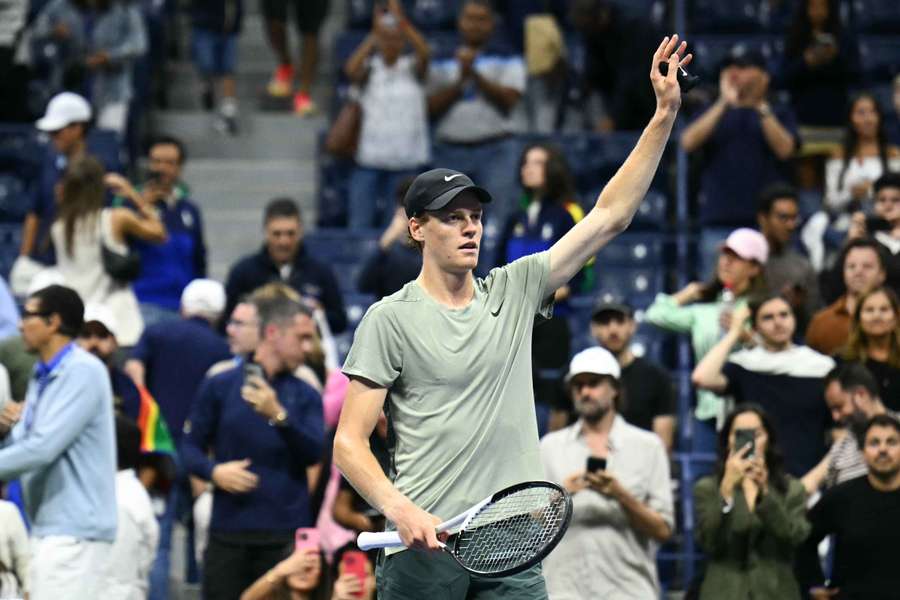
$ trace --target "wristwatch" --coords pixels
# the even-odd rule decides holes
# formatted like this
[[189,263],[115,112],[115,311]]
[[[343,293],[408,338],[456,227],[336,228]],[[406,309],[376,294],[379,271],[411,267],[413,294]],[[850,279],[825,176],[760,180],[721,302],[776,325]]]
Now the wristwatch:
[[757,110],[761,118],[765,118],[771,116],[773,112],[770,106],[766,102],[765,104],[760,105]]
[[270,426],[282,426],[286,424],[287,420],[287,413],[283,408],[271,419],[268,422]]

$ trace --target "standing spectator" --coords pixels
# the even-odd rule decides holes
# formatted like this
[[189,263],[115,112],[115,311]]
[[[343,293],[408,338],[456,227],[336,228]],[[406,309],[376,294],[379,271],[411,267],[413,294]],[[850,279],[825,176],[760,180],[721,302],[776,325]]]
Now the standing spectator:
[[847,236],[848,240],[869,237],[877,241],[883,249],[883,255],[886,259],[886,284],[896,292],[900,291],[900,173],[886,172],[873,183],[874,197],[874,215],[867,218],[863,211],[854,213]]
[[[717,472],[700,480],[694,488],[697,539],[707,556],[707,566],[699,596],[700,600],[767,598],[783,600],[800,600],[801,594],[793,570],[794,551],[803,541],[811,529],[805,517],[805,492],[800,482],[784,472],[776,431],[763,409],[754,405],[741,404],[729,415],[719,435]],[[735,433],[740,430],[754,431],[754,442],[738,447]]]
[[101,573],[116,534],[115,495],[115,442],[112,395],[105,367],[99,360],[76,346],[72,341],[81,329],[84,305],[74,290],[61,286],[49,286],[27,298],[20,327],[27,348],[39,356],[39,362],[29,386],[22,418],[0,442],[0,481],[20,477],[32,535],[29,579],[31,600],[56,600],[70,596],[73,588],[86,598],[102,598]]
[[314,334],[314,323],[310,312],[298,303],[284,298],[257,301],[261,340],[252,358],[252,363],[262,368],[264,376],[246,375],[244,369],[232,369],[206,380],[197,395],[185,428],[182,456],[191,473],[216,485],[204,573],[204,597],[209,599],[234,598],[278,563],[284,548],[293,541],[295,528],[311,526],[306,467],[315,464],[321,456],[324,436],[321,399],[313,389],[293,376],[292,372],[304,361],[304,341]]
[[249,298],[244,298],[236,304],[226,325],[226,332],[228,347],[233,357],[219,361],[211,366],[206,376],[210,377],[240,365],[246,357],[254,351],[259,342],[259,324],[255,306]]
[[[399,182],[419,173],[430,160],[430,147],[428,131],[427,105],[423,83],[428,71],[430,52],[428,44],[403,13],[399,0],[390,0],[384,10],[376,4],[371,32],[344,64],[344,71],[351,82],[361,88],[360,102],[362,119],[355,159],[356,165],[349,181],[348,225],[350,229],[362,229],[384,225],[387,217],[394,214],[393,197]],[[413,47],[414,55],[403,54],[407,42]]]
[[[128,254],[127,238],[131,237],[156,242],[164,241],[166,237],[165,226],[151,206],[144,200],[124,177],[114,173],[104,174],[102,164],[89,156],[70,162],[60,186],[58,216],[50,231],[57,259],[57,268],[64,279],[86,302],[107,305],[121,325],[118,338],[123,346],[130,347],[136,343],[144,327],[136,298],[129,282],[116,281],[106,270],[102,256],[104,247],[120,255]],[[105,187],[120,195],[128,197],[137,207],[137,212],[122,207],[105,208]]]
[[107,367],[111,384],[116,415],[124,415],[133,420],[137,421],[140,411],[140,394],[133,381],[118,364],[116,359],[119,348],[116,336],[118,324],[113,313],[105,305],[89,304],[85,306],[83,327],[77,338],[78,346],[99,358]]
[[900,410],[900,304],[895,293],[888,288],[878,287],[861,296],[854,312],[846,345],[839,353],[840,358],[847,361],[856,361],[864,364],[875,377],[880,389],[880,395],[891,410]]
[[266,27],[268,41],[278,61],[278,65],[267,87],[268,94],[277,97],[286,97],[292,95],[294,80],[294,68],[290,55],[288,39],[288,12],[290,7],[295,19],[301,42],[299,84],[299,88],[293,98],[294,112],[300,116],[308,116],[316,111],[316,106],[311,97],[312,87],[315,80],[318,63],[318,32],[327,14],[328,0],[264,0],[261,5]]
[[[768,255],[768,247],[764,237],[758,231],[742,228],[731,233],[722,246],[714,276],[707,283],[693,282],[674,295],[658,294],[645,316],[647,322],[667,330],[690,334],[695,361],[700,361],[718,341],[731,318],[731,311],[745,304],[748,297],[765,289],[763,271]],[[714,451],[717,425],[725,418],[725,399],[709,390],[698,390],[693,442],[695,450]]]
[[116,476],[116,492],[118,529],[110,554],[110,559],[104,569],[103,598],[111,600],[138,600],[147,598],[150,569],[156,554],[159,535],[159,529],[149,494],[139,479],[136,472],[140,458],[140,445],[141,433],[135,422],[127,417],[119,416],[116,420],[116,435],[118,472]]
[[147,243],[136,239],[134,249],[141,257],[141,271],[133,286],[141,306],[141,312],[147,326],[164,319],[176,319],[183,290],[192,280],[207,277],[207,254],[200,208],[190,197],[189,187],[180,178],[187,159],[186,149],[179,139],[169,136],[161,136],[154,141],[148,151],[148,176],[140,191],[145,202],[154,208],[166,227],[167,237],[162,243]]
[[841,270],[846,291],[834,303],[818,312],[814,315],[806,332],[806,343],[815,350],[830,355],[846,344],[850,330],[851,316],[856,310],[860,297],[870,290],[884,284],[886,277],[886,259],[878,243],[867,239],[855,239],[846,245],[838,262]]
[[148,44],[144,23],[138,5],[131,2],[116,2],[112,0],[51,0],[39,13],[32,27],[32,35],[36,41],[51,42],[56,45],[50,80],[58,89],[77,89],[97,108],[97,128],[113,130],[124,136],[128,120],[128,107],[133,95],[133,64],[146,52]]
[[781,294],[790,300],[797,322],[797,331],[805,331],[810,319],[820,305],[817,276],[808,259],[794,249],[794,237],[799,221],[799,207],[796,189],[783,184],[773,184],[762,191],[757,210],[757,220],[760,230],[765,237],[769,248],[769,254],[765,270],[766,281],[771,292]]
[[341,333],[348,326],[341,293],[331,269],[308,253],[302,244],[303,224],[299,207],[294,200],[287,198],[275,198],[266,206],[264,218],[265,243],[259,252],[244,257],[231,267],[226,283],[227,301],[225,313],[229,314],[239,298],[270,282],[281,281],[293,288],[311,305],[324,311],[332,334]]
[[[659,438],[627,423],[618,413],[622,398],[619,363],[611,353],[595,346],[573,356],[566,378],[579,419],[576,423],[562,430],[550,433],[541,440],[541,457],[547,478],[564,486],[573,497],[574,510],[573,521],[565,537],[544,562],[547,590],[551,597],[589,599],[601,598],[642,599],[659,597],[660,588],[656,573],[655,554],[657,546],[671,536],[674,526],[674,511],[666,452]],[[585,471],[590,456],[605,459],[606,467],[597,471]]]
[[600,302],[594,309],[591,319],[591,333],[596,342],[615,356],[621,369],[621,383],[624,393],[625,400],[619,411],[628,423],[645,430],[655,432],[660,438],[669,454],[673,450],[676,421],[676,406],[675,389],[669,373],[660,366],[642,357],[635,356],[631,348],[631,341],[637,329],[633,309],[628,303]]
[[372,294],[379,300],[400,290],[404,285],[418,276],[422,266],[422,253],[408,241],[408,222],[403,205],[403,199],[413,180],[411,177],[400,182],[395,189],[396,205],[393,217],[379,239],[377,249],[367,258],[358,276],[357,288],[360,292]]
[[[692,374],[692,382],[699,387],[734,397],[737,403],[754,403],[764,408],[780,438],[784,440],[786,472],[798,477],[804,475],[819,462],[824,454],[825,429],[828,417],[822,398],[824,389],[822,379],[834,366],[834,360],[805,346],[794,345],[792,341],[796,328],[796,321],[788,300],[776,294],[750,301],[748,306],[735,311],[728,332],[698,363]],[[750,348],[731,353],[745,334],[747,317],[759,344]]]
[[760,191],[768,185],[786,179],[785,164],[799,145],[794,116],[789,108],[771,104],[768,99],[770,77],[763,56],[753,50],[742,54],[732,51],[721,68],[719,98],[686,128],[681,135],[681,145],[688,153],[705,150],[698,198],[699,222],[704,228],[701,237],[701,262],[705,262],[722,234],[721,227],[753,226],[756,220],[755,210]]
[[809,518],[812,528],[807,541],[810,555],[815,552],[815,546],[827,535],[833,535],[834,557],[828,587],[818,562],[814,561],[818,575],[815,588],[810,590],[810,596],[815,600],[826,600],[832,598],[857,598],[869,600],[889,600],[895,598],[900,587],[900,573],[894,559],[897,540],[900,535],[900,424],[893,416],[877,415],[869,421],[863,433],[862,451],[868,468],[868,475],[844,483],[829,491],[810,511]]
[[[230,355],[226,343],[215,330],[225,303],[224,289],[220,283],[206,278],[192,281],[184,290],[181,299],[181,320],[158,323],[147,328],[135,346],[124,368],[137,386],[146,388],[157,402],[177,448],[181,440],[183,426],[194,398],[210,367]],[[185,474],[180,467],[165,503],[165,510],[160,519],[160,536],[159,549],[151,577],[151,598],[165,598],[169,577],[172,529],[176,520],[182,516],[183,500],[188,498],[188,482]]]
[[18,598],[27,597],[30,588],[28,580],[29,560],[28,534],[18,508],[15,504],[4,500],[0,500],[0,598]]
[[435,139],[441,143],[441,165],[466,173],[481,186],[495,191],[499,196],[491,216],[499,230],[513,206],[498,191],[511,188],[510,175],[514,170],[509,137],[522,129],[513,113],[525,89],[526,79],[525,65],[522,56],[499,51],[494,42],[495,16],[489,0],[465,0],[461,6],[457,24],[461,43],[454,56],[433,61],[430,71],[428,105],[430,115],[436,122]]
[[838,0],[804,0],[797,5],[793,21],[785,41],[784,64],[782,76],[791,94],[793,107],[800,124],[819,127],[840,126],[840,115],[846,106],[848,85],[857,82],[859,62],[856,40],[842,30]]
[[825,400],[835,424],[843,429],[842,435],[835,440],[822,462],[801,478],[808,495],[812,496],[821,489],[829,489],[840,483],[866,475],[867,470],[860,446],[863,431],[868,420],[878,414],[888,414],[880,398],[880,390],[875,379],[864,365],[857,363],[846,363],[835,368],[825,377]]
[[214,124],[215,128],[222,133],[236,134],[238,110],[235,74],[238,50],[237,44],[242,25],[243,9],[243,0],[199,0],[191,3],[192,38],[193,56],[197,68],[203,80],[202,103],[205,110],[209,111],[213,109],[216,97],[216,87],[218,86],[221,100]]

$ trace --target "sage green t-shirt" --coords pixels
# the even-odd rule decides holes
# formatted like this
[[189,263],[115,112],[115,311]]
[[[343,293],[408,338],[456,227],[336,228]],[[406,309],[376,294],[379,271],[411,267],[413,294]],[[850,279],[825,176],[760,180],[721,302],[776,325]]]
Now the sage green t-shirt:
[[539,449],[532,383],[531,342],[535,314],[548,318],[552,315],[552,298],[542,298],[549,273],[549,252],[541,252],[492,270],[484,279],[476,279],[474,299],[465,309],[450,309],[436,302],[414,281],[370,307],[360,323],[342,371],[349,377],[361,377],[389,389],[384,407],[394,431],[392,482],[398,489],[420,507],[446,521],[496,491],[522,481],[544,478]]

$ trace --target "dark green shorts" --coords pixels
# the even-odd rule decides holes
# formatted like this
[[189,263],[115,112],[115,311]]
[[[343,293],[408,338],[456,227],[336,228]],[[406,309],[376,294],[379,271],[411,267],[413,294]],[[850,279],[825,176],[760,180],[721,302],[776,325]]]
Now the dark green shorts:
[[547,600],[548,596],[540,564],[522,573],[501,579],[491,579],[474,576],[465,571],[445,552],[426,553],[419,551],[408,550],[386,557],[380,556],[376,570],[378,600],[485,600],[504,599],[527,600]]

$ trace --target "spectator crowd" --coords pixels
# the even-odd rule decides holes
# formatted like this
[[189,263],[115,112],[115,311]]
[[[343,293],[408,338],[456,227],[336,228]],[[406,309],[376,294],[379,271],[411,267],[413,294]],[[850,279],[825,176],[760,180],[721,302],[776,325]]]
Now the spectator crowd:
[[[614,0],[573,0],[525,10],[513,2],[462,0],[426,10],[415,0],[348,3],[355,42],[339,59],[338,103],[318,107],[312,96],[327,0],[262,1],[263,22],[276,65],[264,92],[301,116],[330,112],[323,162],[339,160],[347,169],[337,235],[373,241],[353,275],[315,243],[317,228],[289,195],[270,198],[260,216],[261,244],[233,262],[221,282],[210,276],[203,211],[184,175],[190,150],[178,137],[136,126],[150,91],[159,42],[142,3],[125,0],[25,0],[0,7],[0,95],[0,120],[20,119],[15,73],[24,63],[45,92],[34,128],[50,140],[29,179],[16,256],[0,287],[0,598],[68,599],[75,584],[84,598],[168,599],[175,568],[209,599],[375,599],[378,556],[355,549],[355,534],[384,528],[384,517],[344,479],[331,458],[334,434],[350,380],[341,367],[358,319],[346,290],[370,305],[401,290],[421,272],[422,255],[409,233],[405,201],[413,176],[434,165],[461,171],[495,196],[485,213],[477,275],[548,249],[583,218],[603,182],[603,162],[567,139],[632,140],[654,110],[643,61],[669,26],[665,1],[647,15]],[[662,168],[681,188],[679,207],[667,204],[671,181],[653,182],[665,203],[644,232],[624,241],[626,262],[604,249],[549,300],[554,317],[534,323],[531,366],[543,472],[572,495],[575,511],[568,533],[542,566],[550,599],[657,598],[674,585],[700,599],[895,599],[900,576],[892,561],[900,529],[900,79],[900,51],[887,77],[867,64],[865,9],[884,9],[885,32],[900,33],[900,7],[879,0],[687,1],[689,24],[732,19],[753,33],[710,51],[701,35],[694,67],[705,79],[684,97],[686,108]],[[241,0],[192,2],[190,37],[204,104],[221,134],[238,135],[237,46],[246,7]],[[686,547],[686,535],[704,560],[688,580],[677,581],[661,558]],[[368,444],[386,474],[393,472],[390,410],[381,416]],[[124,166],[98,143],[97,130],[112,132],[123,146],[144,133],[143,156]],[[669,246],[688,238],[691,251],[675,267],[663,249],[642,264],[648,243]],[[299,62],[291,57],[289,19],[299,34]],[[760,11],[750,26],[736,4]]]

